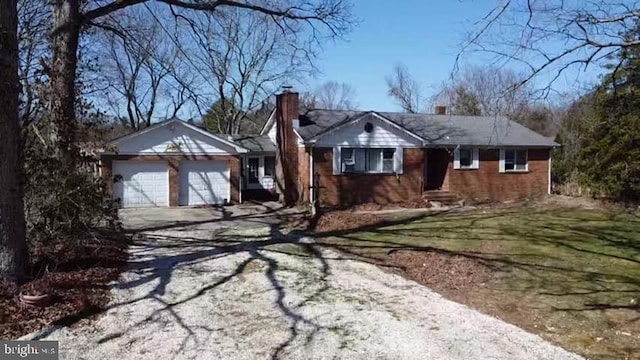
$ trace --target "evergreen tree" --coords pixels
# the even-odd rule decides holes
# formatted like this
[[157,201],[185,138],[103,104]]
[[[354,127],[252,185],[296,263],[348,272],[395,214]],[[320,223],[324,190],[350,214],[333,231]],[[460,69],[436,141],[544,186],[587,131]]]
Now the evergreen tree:
[[230,100],[226,99],[224,100],[220,99],[213,103],[210,108],[201,119],[202,124],[208,131],[213,133],[232,134],[233,130],[234,116],[237,112],[234,104]]
[[482,115],[480,107],[480,103],[476,95],[469,91],[467,91],[464,87],[460,86],[455,89],[455,103],[453,104],[452,113],[454,115],[465,115],[478,116]]
[[[613,71],[604,80],[596,95],[593,111],[593,121],[587,122],[585,136],[582,140],[578,163],[578,168],[584,181],[594,195],[605,195],[628,201],[640,200],[640,47],[634,46],[620,51],[615,58],[616,64],[609,67]],[[640,39],[640,27],[636,27],[624,36],[628,39]]]

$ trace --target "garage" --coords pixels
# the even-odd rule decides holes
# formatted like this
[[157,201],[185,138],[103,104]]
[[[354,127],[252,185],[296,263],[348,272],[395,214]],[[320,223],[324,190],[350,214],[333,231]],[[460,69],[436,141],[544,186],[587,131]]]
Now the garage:
[[121,180],[114,183],[113,192],[114,198],[119,198],[123,207],[142,207],[169,206],[169,178],[168,166],[167,162],[161,161],[113,161],[113,173],[114,177],[121,177]]
[[[241,157],[250,150],[234,142],[232,138],[218,136],[196,126],[177,119],[171,119],[109,141],[100,153],[100,174],[106,179],[107,190],[112,192],[114,198],[121,199],[122,207],[166,207],[241,203]],[[116,181],[121,177],[123,181]]]
[[222,204],[230,200],[230,175],[228,161],[214,161],[193,160],[180,162],[179,179],[180,186],[179,193],[179,205],[199,205]]

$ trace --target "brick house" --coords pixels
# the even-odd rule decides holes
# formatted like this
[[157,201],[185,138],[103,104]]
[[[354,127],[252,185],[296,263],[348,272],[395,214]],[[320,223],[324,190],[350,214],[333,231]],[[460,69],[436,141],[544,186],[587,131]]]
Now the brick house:
[[365,111],[299,110],[298,93],[286,92],[277,96],[276,109],[260,133],[269,136],[277,147],[277,161],[285,200],[289,203],[300,201],[331,207],[343,207],[365,202],[390,203],[421,197],[436,199],[453,197],[477,201],[505,201],[540,197],[550,193],[551,150],[559,144],[505,117],[458,116],[447,115],[444,107],[437,107],[438,114],[414,114]]
[[276,107],[259,134],[251,136],[229,136],[213,134],[188,123],[173,119],[112,141],[101,154],[101,172],[111,181],[113,197],[121,199],[123,207],[198,205],[218,204],[265,197],[277,192],[286,204],[303,203],[325,207],[344,207],[364,202],[393,203],[421,197],[436,199],[451,197],[480,201],[501,201],[540,197],[550,192],[551,149],[558,144],[504,117],[453,116],[440,106],[437,114],[413,114],[366,111],[299,110],[298,93],[286,92],[276,96]]

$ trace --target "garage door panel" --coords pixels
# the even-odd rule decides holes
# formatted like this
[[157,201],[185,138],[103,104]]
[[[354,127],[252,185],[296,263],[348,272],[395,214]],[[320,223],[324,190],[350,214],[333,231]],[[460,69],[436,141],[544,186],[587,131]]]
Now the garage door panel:
[[168,206],[169,191],[168,180],[168,166],[166,162],[146,162],[124,161],[116,161],[113,165],[113,175],[119,175],[123,178],[114,185],[114,198],[120,198],[123,207],[143,207]]
[[230,188],[228,163],[225,161],[182,161],[180,168],[180,205],[196,205],[223,204],[225,200],[229,201]]

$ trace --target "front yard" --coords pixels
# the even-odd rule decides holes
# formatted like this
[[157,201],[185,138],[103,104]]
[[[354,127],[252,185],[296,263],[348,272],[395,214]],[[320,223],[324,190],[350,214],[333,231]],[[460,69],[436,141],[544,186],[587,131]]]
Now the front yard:
[[447,297],[510,322],[591,359],[640,359],[640,215],[619,210],[587,210],[567,208],[550,208],[525,207],[514,209],[488,209],[459,213],[442,213],[404,220],[396,220],[359,229],[319,233],[325,244],[361,258],[387,266],[390,271],[399,272],[440,292]]

